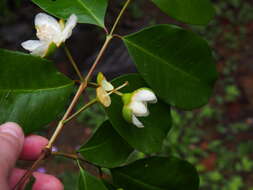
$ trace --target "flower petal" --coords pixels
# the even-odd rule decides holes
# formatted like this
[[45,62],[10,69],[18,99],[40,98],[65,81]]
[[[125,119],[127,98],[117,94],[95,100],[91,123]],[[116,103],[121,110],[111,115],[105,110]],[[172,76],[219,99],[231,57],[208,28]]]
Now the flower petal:
[[156,103],[157,101],[157,100],[156,96],[152,90],[145,88],[143,88],[138,90],[134,93],[133,98],[133,100],[136,101],[148,102],[152,103]]
[[134,102],[131,102],[129,106],[130,108],[131,109],[132,109],[134,115],[138,116],[137,117],[139,116],[144,117],[149,115],[149,110],[148,112],[147,105],[145,103],[136,101],[132,101]]
[[50,44],[46,42],[42,42],[42,44],[36,48],[36,49],[31,52],[32,55],[40,56],[41,57],[45,57],[47,54]]
[[110,91],[114,89],[114,86],[109,82],[108,82],[102,72],[99,72],[97,76],[97,81],[98,85],[103,87],[105,89],[103,90]]
[[104,76],[102,72],[99,72],[97,76],[97,84],[100,85],[101,85],[102,81],[102,79],[103,81],[105,77]]
[[144,128],[143,122],[142,124],[141,121],[134,115],[132,115],[132,123],[139,128]]
[[114,87],[111,83],[104,79],[103,81],[102,79],[101,86],[105,89],[103,90],[110,91],[114,89]]
[[107,93],[103,88],[104,87],[98,87],[96,90],[97,97],[101,104],[105,106],[105,107],[109,107],[111,104],[111,99],[109,95]]
[[36,15],[35,20],[35,26],[37,30],[37,36],[40,40],[45,41],[53,41],[56,43],[58,43],[61,36],[61,29],[60,25],[56,19],[51,16],[44,13],[40,13]]
[[63,42],[67,39],[72,35],[72,31],[75,26],[76,26],[77,22],[77,16],[74,14],[72,14],[67,21],[67,22],[63,31],[62,30],[61,41]]
[[43,44],[44,43],[38,40],[27,40],[29,41],[24,41],[26,42],[21,43],[21,46],[25,49],[29,51],[33,51]]

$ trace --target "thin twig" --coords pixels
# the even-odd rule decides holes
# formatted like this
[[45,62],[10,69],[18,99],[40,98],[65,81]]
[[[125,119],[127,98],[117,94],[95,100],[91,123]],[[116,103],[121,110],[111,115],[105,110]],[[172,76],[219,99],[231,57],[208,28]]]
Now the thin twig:
[[70,116],[65,120],[64,119],[63,124],[65,124],[74,118],[86,109],[91,106],[97,102],[97,99],[94,99],[92,100],[86,104],[76,112]]
[[33,164],[25,173],[18,182],[12,189],[13,190],[19,190],[19,187],[22,187],[30,177],[32,174],[45,159],[45,158],[49,156],[50,152],[49,151],[45,149],[46,150],[42,151],[41,155],[39,157]]
[[52,152],[52,155],[55,156],[60,156],[75,160],[82,160],[84,159],[79,156],[80,155],[75,154],[60,152]]
[[97,65],[101,59],[103,54],[104,54],[104,53],[106,49],[109,44],[109,43],[113,37],[110,35],[109,34],[106,38],[104,45],[103,45],[101,50],[98,55],[95,61],[94,62],[94,63],[90,69],[86,77],[85,76],[85,81],[88,83],[90,79],[90,78],[94,71]]
[[71,103],[63,117],[60,122],[59,122],[57,127],[53,135],[50,139],[48,145],[47,144],[46,148],[51,149],[53,144],[54,143],[56,139],[59,135],[62,130],[62,129],[64,126],[64,125],[63,121],[67,119],[72,111],[83,92],[86,87],[87,87],[87,83],[85,81],[80,84],[82,85],[80,85],[78,90]]
[[85,163],[93,166],[98,168],[102,168],[101,167],[86,160],[82,157],[77,154],[66,153],[64,152],[52,152],[52,155],[55,156],[59,156],[67,158],[74,160],[79,160]]
[[121,41],[123,37],[121,35],[117,34],[116,34],[111,35],[115,38],[121,39]]
[[116,20],[110,32],[110,35],[113,35],[114,32],[123,14],[131,1],[132,0],[127,0],[127,2],[125,3],[118,16],[116,19]]
[[125,83],[119,86],[108,93],[108,95],[110,95],[114,93],[120,96],[121,96],[124,94],[118,91],[119,90],[123,88],[129,84],[127,80]]
[[78,68],[78,67],[71,54],[69,50],[66,45],[65,43],[64,46],[63,44],[64,50],[68,58],[76,72],[81,81],[83,81],[84,80],[82,75],[79,69]]
[[96,83],[92,82],[88,82],[88,87],[96,88],[100,86]]
[[[23,185],[30,177],[35,169],[40,165],[43,160],[47,158],[48,155],[52,153],[51,149],[57,137],[58,137],[64,126],[63,120],[64,121],[68,118],[75,106],[80,97],[86,88],[91,76],[93,73],[97,65],[101,59],[111,40],[115,37],[120,37],[119,35],[115,35],[113,34],[119,22],[119,21],[130,2],[132,0],[127,0],[126,4],[124,6],[120,12],[114,24],[110,33],[109,35],[107,29],[105,29],[107,36],[105,41],[96,59],[93,64],[84,80],[76,64],[67,48],[65,48],[66,53],[70,60],[78,75],[82,82],[81,83],[76,94],[75,95],[71,103],[63,117],[58,124],[58,125],[54,133],[50,139],[48,144],[44,149],[39,158],[35,161],[31,167],[18,182],[13,189],[13,190],[17,190],[18,188],[23,186]],[[97,166],[92,163],[85,161],[86,162],[92,165]],[[117,89],[116,91],[113,92],[117,92]]]

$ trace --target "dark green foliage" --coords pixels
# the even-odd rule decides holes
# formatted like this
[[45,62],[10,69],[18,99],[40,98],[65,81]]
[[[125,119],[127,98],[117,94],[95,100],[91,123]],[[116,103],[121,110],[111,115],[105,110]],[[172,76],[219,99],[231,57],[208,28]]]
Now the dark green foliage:
[[73,89],[73,82],[56,70],[52,62],[26,54],[4,50],[0,50],[0,123],[11,121],[19,123],[23,128],[26,133],[29,133],[40,130],[44,126],[56,118],[59,113],[62,112]]
[[87,23],[97,25],[101,27],[104,27],[104,18],[107,6],[107,0],[101,0],[97,1],[91,0],[42,0],[32,0],[32,1],[44,10],[49,13],[60,18],[66,19],[72,14],[76,14],[80,23]]
[[110,168],[119,166],[125,162],[129,155],[133,150],[125,141],[114,129],[111,125],[109,121],[105,121],[97,130],[87,143],[82,146],[78,151],[78,152],[82,154],[85,159],[89,161],[102,167]]
[[199,179],[198,174],[195,168],[189,163],[175,157],[170,157],[166,158],[160,157],[153,157],[139,160],[127,166],[119,168],[111,169],[114,183],[118,185],[118,187],[129,190],[186,190],[198,190],[199,184]]
[[[147,153],[160,152],[163,141],[170,129],[171,125],[170,107],[159,100],[158,103],[149,105],[150,115],[147,117],[140,118],[141,122],[144,124],[145,128],[138,128],[132,124],[128,122],[123,118],[122,113],[123,104],[121,98],[117,95],[111,95],[112,103],[110,107],[106,109],[106,111],[111,122],[116,131],[133,147],[138,150]],[[115,79],[111,82],[115,86],[121,85],[128,80],[129,85],[120,91],[126,93],[131,92],[139,88],[148,87],[148,86],[141,77],[140,75],[136,74],[128,74]]]
[[94,176],[93,176],[86,171],[80,167],[79,166],[80,171],[79,182],[78,186],[79,188],[77,189],[82,190],[107,190],[106,186],[104,185],[102,181],[98,179]]
[[214,9],[210,1],[211,0],[150,0],[155,4],[164,12],[167,14],[180,21],[191,24],[204,25],[208,24],[209,21],[213,18],[214,14]]
[[147,28],[139,32],[124,37],[124,41],[140,73],[146,81],[160,98],[167,103],[183,109],[191,109],[199,107],[207,103],[212,93],[213,86],[217,76],[215,65],[213,61],[212,53],[206,41],[195,34],[191,32],[173,25],[159,25],[153,27]]

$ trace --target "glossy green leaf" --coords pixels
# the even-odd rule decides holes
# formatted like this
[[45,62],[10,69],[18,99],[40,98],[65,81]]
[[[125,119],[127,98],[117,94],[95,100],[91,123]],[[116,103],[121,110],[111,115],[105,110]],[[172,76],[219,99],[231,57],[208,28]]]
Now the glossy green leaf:
[[80,173],[78,185],[78,190],[107,190],[106,186],[104,185],[102,181],[94,176],[93,176],[86,171],[84,170],[79,166]]
[[173,157],[166,158],[162,157],[153,157],[139,160],[127,166],[116,168],[111,170],[113,178],[114,183],[123,189],[130,190],[191,190],[198,190],[199,184],[199,179],[198,174],[195,168],[189,163],[183,160]]
[[[147,117],[138,117],[145,126],[144,128],[138,128],[132,124],[128,122],[123,118],[122,113],[123,104],[121,98],[117,95],[113,94],[115,95],[111,95],[112,103],[110,107],[106,109],[109,119],[113,126],[116,130],[130,145],[136,149],[145,153],[151,153],[160,151],[163,141],[171,127],[171,122],[170,107],[160,101],[155,104],[149,104],[148,107],[150,111],[150,115]],[[133,91],[142,87],[148,87],[148,86],[139,74],[131,74],[127,75],[124,75],[112,81],[112,84],[116,87],[121,85],[128,80],[129,85],[124,88],[120,91],[124,93],[128,93]]]
[[11,121],[19,123],[23,128],[26,133],[30,133],[40,129],[56,118],[58,114],[64,110],[64,108],[73,89],[73,82],[56,70],[52,62],[31,55],[10,51],[0,49],[0,123]]
[[59,18],[67,19],[72,13],[76,14],[78,18],[78,22],[83,23],[87,23],[97,25],[101,27],[104,27],[104,19],[107,6],[107,0],[54,0],[32,0],[32,1],[45,11]]
[[133,150],[133,148],[129,145],[126,142],[114,129],[110,123],[109,121],[105,121],[99,128],[86,144],[85,144],[78,150],[85,159],[102,167],[109,168],[120,166],[121,164],[125,162],[128,157]]
[[199,107],[207,103],[212,93],[213,86],[217,76],[216,67],[214,63],[212,53],[206,41],[191,32],[172,25],[158,25],[124,37],[124,42],[128,49],[139,71],[145,80],[153,89],[157,95],[167,103],[180,108],[187,109],[191,109]]
[[208,24],[208,23],[213,17],[215,13],[214,8],[210,0],[150,0],[155,4],[164,12],[170,16],[180,21],[191,24],[202,25]]

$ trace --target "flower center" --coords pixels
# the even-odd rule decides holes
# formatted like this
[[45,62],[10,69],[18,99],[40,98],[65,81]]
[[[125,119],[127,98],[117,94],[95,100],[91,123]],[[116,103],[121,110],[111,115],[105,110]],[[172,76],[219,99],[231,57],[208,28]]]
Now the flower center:
[[37,37],[42,40],[49,41],[53,41],[55,37],[56,31],[51,27],[47,25],[43,25],[39,27],[36,27],[37,33]]

